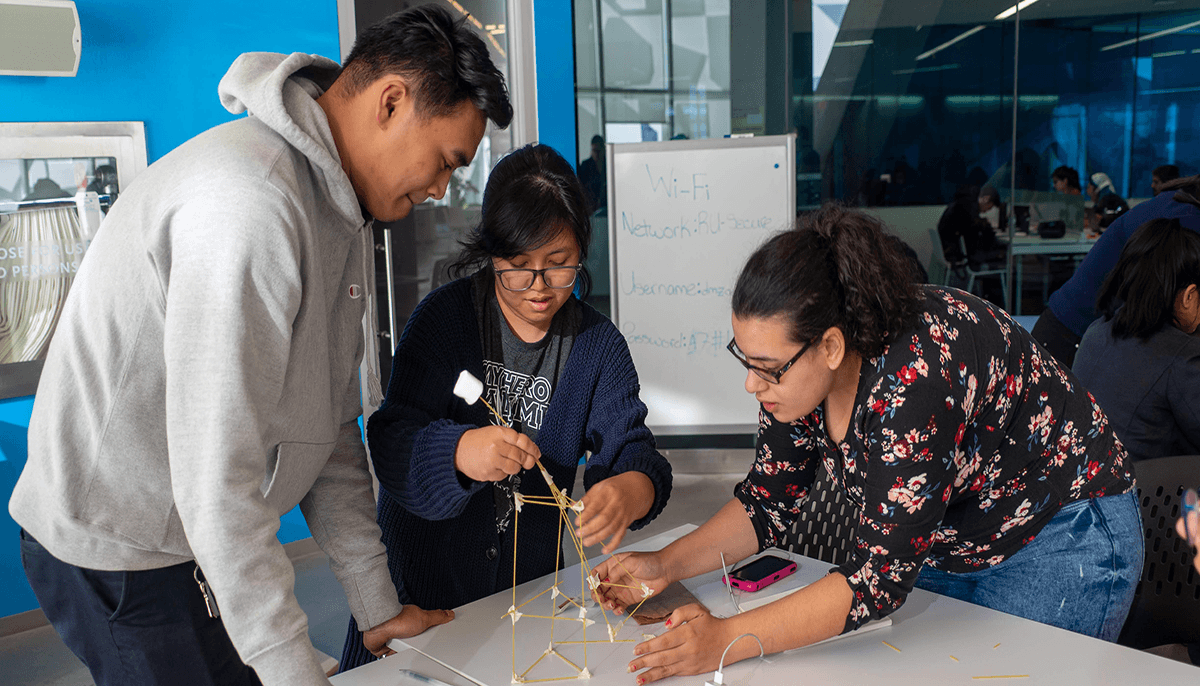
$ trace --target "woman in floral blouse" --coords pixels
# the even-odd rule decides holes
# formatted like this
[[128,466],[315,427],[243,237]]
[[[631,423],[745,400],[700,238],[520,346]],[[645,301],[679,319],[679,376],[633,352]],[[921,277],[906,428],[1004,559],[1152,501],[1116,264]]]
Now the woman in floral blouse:
[[[761,402],[756,463],[729,503],[700,528],[658,552],[618,556],[625,569],[657,591],[671,582],[719,568],[721,552],[731,563],[777,544],[796,518],[819,469],[824,468],[858,509],[856,548],[847,561],[823,579],[777,602],[722,620],[693,605],[675,611],[663,635],[638,645],[629,671],[644,670],[637,683],[716,669],[720,654],[735,637],[753,632],[769,653],[801,646],[853,629],[898,609],[914,586],[1111,641],[1117,639],[1143,566],[1141,523],[1126,452],[1091,395],[1004,312],[973,296],[954,289],[911,284],[908,270],[874,217],[829,205],[761,246],[742,270],[733,295],[733,353],[748,370],[744,387]],[[633,601],[629,590],[601,583],[598,595],[614,608]],[[598,579],[620,585],[625,573],[611,558],[597,568]],[[760,647],[750,640],[734,643],[725,663],[757,655]]]

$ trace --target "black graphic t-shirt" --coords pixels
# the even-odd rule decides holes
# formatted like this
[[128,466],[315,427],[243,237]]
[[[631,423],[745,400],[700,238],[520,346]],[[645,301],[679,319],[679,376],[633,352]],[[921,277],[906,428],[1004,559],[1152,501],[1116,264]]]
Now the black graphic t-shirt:
[[[554,388],[560,378],[582,319],[578,301],[571,297],[555,316],[546,335],[538,342],[526,343],[515,334],[505,319],[494,290],[494,277],[490,270],[483,270],[474,277],[473,286],[481,330],[484,364],[484,397],[514,429],[523,433],[536,442]],[[513,493],[520,490],[520,475],[515,475],[494,484],[497,528],[503,540],[513,519],[514,508]]]

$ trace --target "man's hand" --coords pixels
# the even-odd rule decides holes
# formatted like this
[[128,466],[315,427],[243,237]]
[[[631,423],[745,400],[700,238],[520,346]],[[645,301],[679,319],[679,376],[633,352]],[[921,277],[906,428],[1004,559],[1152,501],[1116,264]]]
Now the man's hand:
[[593,593],[594,599],[616,614],[622,614],[626,606],[635,605],[645,597],[638,584],[644,583],[655,594],[661,593],[672,581],[663,562],[662,551],[650,553],[624,553],[614,556],[603,562],[594,569],[593,576],[599,580],[599,584]]
[[479,482],[500,481],[525,469],[532,469],[540,457],[540,449],[529,437],[510,428],[499,426],[490,426],[466,431],[462,434],[455,452],[455,468],[469,478]]
[[609,554],[618,547],[630,524],[648,513],[654,502],[655,492],[654,484],[644,473],[632,471],[614,476],[596,483],[587,491],[582,500],[584,507],[576,520],[577,531],[585,547],[610,539],[601,552]]
[[401,613],[389,620],[363,633],[363,644],[375,657],[384,657],[396,652],[386,645],[393,638],[403,639],[417,635],[431,627],[446,623],[454,618],[454,612],[450,610],[438,610],[426,611],[414,605],[405,605]]

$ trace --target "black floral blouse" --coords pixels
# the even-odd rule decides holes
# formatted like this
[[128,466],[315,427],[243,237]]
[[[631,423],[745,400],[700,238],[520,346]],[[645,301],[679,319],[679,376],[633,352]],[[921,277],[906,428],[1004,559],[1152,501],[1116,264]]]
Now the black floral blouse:
[[1092,396],[1004,312],[975,297],[954,289],[926,286],[924,307],[916,328],[901,335],[881,356],[863,361],[850,427],[844,441],[837,443],[825,431],[823,407],[791,424],[780,423],[761,408],[756,463],[734,493],[749,513],[761,548],[775,546],[798,515],[820,462],[859,510],[856,551],[839,569],[855,594],[844,631],[887,615],[902,605],[924,564],[957,574],[995,566],[1030,542],[1063,505],[1073,501],[1127,492],[1134,486],[1127,455]]

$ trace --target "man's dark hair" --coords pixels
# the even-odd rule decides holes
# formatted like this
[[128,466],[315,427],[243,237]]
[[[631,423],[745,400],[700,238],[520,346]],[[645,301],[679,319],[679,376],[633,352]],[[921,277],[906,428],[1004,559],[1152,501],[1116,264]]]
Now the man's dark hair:
[[1153,177],[1158,179],[1161,184],[1179,178],[1180,172],[1177,165],[1169,164],[1159,166],[1154,169],[1152,173]]
[[1156,218],[1147,222],[1135,231],[1126,244],[1116,265],[1105,280],[1097,297],[1097,310],[1104,315],[1106,321],[1113,320],[1112,333],[1114,338],[1138,337],[1145,340],[1173,322],[1175,297],[1190,285],[1200,284],[1200,234],[1183,227],[1177,218]]
[[1001,202],[1000,196],[998,190],[994,187],[990,185],[984,185],[979,192],[979,197],[988,197],[995,206],[1000,206]]
[[529,144],[506,155],[493,168],[485,187],[480,223],[461,243],[463,248],[451,269],[451,275],[458,277],[477,269],[492,269],[492,257],[510,259],[538,248],[555,239],[565,230],[571,232],[578,246],[583,267],[580,273],[580,293],[584,299],[590,294],[591,278],[586,263],[591,237],[591,209],[582,185],[570,164],[555,149],[543,144]]
[[508,127],[513,113],[503,76],[492,62],[485,44],[465,23],[465,16],[456,20],[446,9],[433,5],[425,5],[395,13],[362,31],[357,38],[338,79],[346,96],[356,95],[370,84],[387,75],[400,75],[414,88],[417,112],[423,116],[447,116],[466,99],[501,128]]
[[597,134],[592,137],[590,143],[593,145],[597,144],[601,145],[605,145],[605,139],[601,135]]
[[1052,179],[1066,180],[1068,187],[1077,190],[1081,190],[1079,175],[1075,169],[1067,166],[1061,166],[1052,171]]

